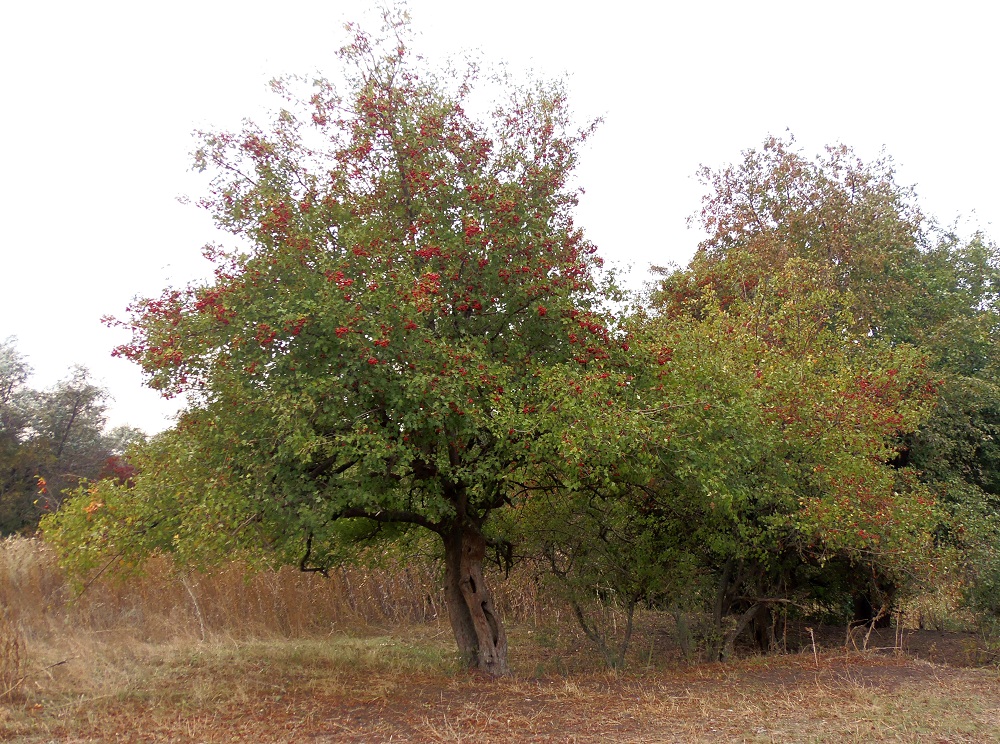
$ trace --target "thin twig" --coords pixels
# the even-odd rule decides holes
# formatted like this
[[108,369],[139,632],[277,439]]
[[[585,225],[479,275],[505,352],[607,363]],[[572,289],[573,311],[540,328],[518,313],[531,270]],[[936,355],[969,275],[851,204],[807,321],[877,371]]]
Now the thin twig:
[[69,657],[69,658],[62,660],[21,676],[16,681],[0,694],[0,699],[4,698],[26,680],[42,672],[45,672],[53,668],[60,666],[77,657]]
[[812,650],[814,655],[814,660],[817,668],[819,668],[818,654],[815,640],[814,631],[812,627],[807,627],[806,629],[810,635],[811,639]]

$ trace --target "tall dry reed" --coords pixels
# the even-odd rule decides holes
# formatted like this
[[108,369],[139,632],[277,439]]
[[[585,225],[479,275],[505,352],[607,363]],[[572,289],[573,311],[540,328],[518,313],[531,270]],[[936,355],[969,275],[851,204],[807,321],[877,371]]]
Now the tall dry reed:
[[7,612],[0,608],[0,701],[13,697],[24,678],[26,663],[25,644],[23,636],[17,624],[11,620]]
[[[440,563],[428,558],[391,563],[378,567],[346,567],[332,570],[328,577],[289,568],[255,571],[236,561],[203,572],[182,570],[165,557],[152,558],[142,574],[120,580],[111,575],[94,582],[79,596],[72,591],[51,550],[39,539],[9,538],[0,542],[0,606],[21,637],[40,642],[73,634],[87,633],[154,643],[176,639],[245,638],[273,636],[292,637],[389,627],[405,624],[447,623]],[[494,576],[496,601],[509,622],[534,624],[548,613],[535,584],[528,576],[506,581]]]

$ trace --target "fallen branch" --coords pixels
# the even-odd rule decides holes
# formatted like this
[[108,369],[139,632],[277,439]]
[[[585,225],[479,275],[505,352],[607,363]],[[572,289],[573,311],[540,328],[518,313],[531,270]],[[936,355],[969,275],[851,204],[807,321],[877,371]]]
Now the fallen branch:
[[65,664],[77,657],[70,657],[29,673],[23,675],[16,680],[5,690],[0,695],[0,699],[4,698],[12,692],[26,680],[40,673]]

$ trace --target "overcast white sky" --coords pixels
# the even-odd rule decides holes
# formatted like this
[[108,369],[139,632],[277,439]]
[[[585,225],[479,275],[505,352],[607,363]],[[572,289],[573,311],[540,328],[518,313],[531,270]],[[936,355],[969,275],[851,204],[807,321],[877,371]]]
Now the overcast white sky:
[[[602,114],[606,121],[585,151],[577,177],[587,191],[578,218],[605,257],[643,269],[650,263],[686,262],[699,237],[685,228],[685,218],[698,208],[702,190],[692,175],[700,163],[721,167],[771,134],[791,130],[809,155],[839,140],[869,159],[883,147],[895,158],[900,182],[916,184],[921,206],[947,223],[959,216],[1000,238],[1000,138],[997,123],[1000,16],[992,3],[836,2],[622,2],[594,4],[539,0],[476,3],[465,0],[410,0],[419,51],[433,59],[468,50],[550,77],[568,74],[571,100],[581,120]],[[176,407],[142,386],[137,368],[109,354],[122,337],[99,323],[104,314],[121,314],[132,297],[187,283],[208,271],[199,247],[215,237],[207,216],[175,199],[185,193],[197,198],[205,181],[188,172],[193,128],[233,126],[273,105],[265,82],[280,73],[336,72],[334,50],[343,42],[342,22],[372,17],[359,0],[201,0],[164,3],[108,0],[16,0],[0,9],[0,63],[6,82],[0,94],[0,221],[0,339],[13,335],[36,372],[31,384],[42,388],[65,376],[71,364],[85,364],[114,397],[110,420],[154,431],[164,428]]]

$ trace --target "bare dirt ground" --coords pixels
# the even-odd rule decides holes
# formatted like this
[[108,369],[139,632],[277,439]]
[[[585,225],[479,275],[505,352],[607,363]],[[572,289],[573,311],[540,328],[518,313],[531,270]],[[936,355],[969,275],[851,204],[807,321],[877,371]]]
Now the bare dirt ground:
[[[921,631],[904,636],[905,653],[893,650],[894,630],[873,634],[870,645],[884,650],[861,652],[844,643],[843,631],[823,629],[814,654],[811,643],[800,652],[774,656],[749,656],[730,664],[660,663],[616,675],[587,665],[590,656],[563,647],[554,651],[526,636],[511,639],[516,675],[497,681],[456,671],[447,634],[424,631],[415,635],[190,644],[173,647],[116,646],[113,652],[88,645],[88,653],[31,680],[21,697],[0,710],[0,739],[35,744],[47,742],[707,742],[1000,742],[1000,675],[995,665],[975,667],[942,663],[984,663],[984,650],[974,650],[968,636]],[[52,649],[52,658],[73,649]]]
[[[905,629],[897,633],[895,628],[874,629],[868,641],[867,649],[874,649],[876,653],[894,652],[898,649],[907,655],[934,663],[957,667],[984,667],[1000,665],[1000,649],[987,645],[977,633],[968,632]],[[868,628],[864,626],[852,628],[849,634],[845,627],[824,626],[816,628],[813,635],[820,647],[828,649],[847,648],[851,650],[865,650],[865,638]],[[794,632],[795,648],[804,651],[812,644],[807,629],[801,626]]]

